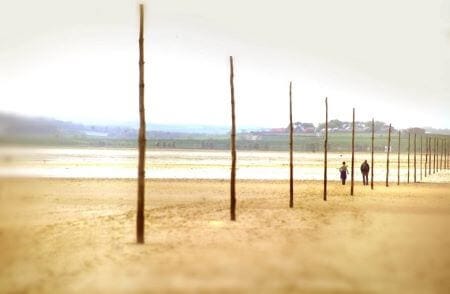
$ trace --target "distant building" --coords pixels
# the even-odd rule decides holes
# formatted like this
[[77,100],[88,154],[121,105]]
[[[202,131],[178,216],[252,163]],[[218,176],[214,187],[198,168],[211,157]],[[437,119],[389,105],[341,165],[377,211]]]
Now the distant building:
[[414,127],[416,128],[410,128],[406,130],[408,132],[414,134],[425,134],[426,132],[426,130],[425,129]]
[[288,128],[273,128],[268,131],[271,133],[276,134],[280,134],[288,132]]
[[309,123],[295,122],[294,125],[294,132],[299,133],[315,133],[316,129],[314,125],[315,124]]

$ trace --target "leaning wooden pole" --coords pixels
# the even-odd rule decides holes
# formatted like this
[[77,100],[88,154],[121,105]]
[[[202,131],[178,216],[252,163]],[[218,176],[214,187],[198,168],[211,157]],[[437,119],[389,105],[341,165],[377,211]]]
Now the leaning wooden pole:
[[142,244],[144,243],[144,221],[145,191],[145,162],[146,140],[146,124],[145,119],[144,96],[144,91],[145,87],[144,80],[144,42],[143,38],[144,30],[144,8],[143,4],[140,4],[140,18],[139,41],[139,110],[140,120],[138,144],[139,145],[138,150],[139,153],[138,158],[138,173],[137,212],[136,227],[137,243]]
[[373,191],[374,187],[374,128],[375,130],[374,118],[372,118],[372,128],[371,145],[371,188]]
[[418,182],[417,181],[417,166],[416,149],[416,133],[414,133],[414,145],[413,143],[414,149],[414,157],[413,161],[414,165],[414,183]]
[[397,166],[397,185],[400,185],[400,156],[401,150],[400,152],[401,144],[401,132],[399,129],[398,134],[398,149]]
[[325,103],[325,131],[324,150],[324,189],[323,200],[326,201],[327,201],[327,161],[328,141],[328,101],[326,96]]
[[408,148],[407,165],[407,183],[410,183],[410,134],[408,131]]
[[233,58],[231,55],[229,59],[230,61],[230,79],[231,101],[231,117],[232,121],[231,134],[231,160],[232,158],[231,167],[230,192],[230,217],[231,221],[236,221],[236,192],[235,188],[236,168],[236,137],[235,114],[235,108],[234,85],[234,75]]
[[290,82],[289,87],[289,128],[290,138],[289,142],[290,154],[290,190],[289,207],[293,209],[294,203],[294,188],[293,167],[293,130],[292,109],[292,82]]
[[386,187],[389,187],[389,159],[391,143],[391,123],[389,126],[388,137],[387,154],[386,171]]
[[350,193],[353,197],[354,193],[354,152],[355,134],[355,108],[353,108],[353,112],[352,129],[352,148],[351,167],[351,193]]

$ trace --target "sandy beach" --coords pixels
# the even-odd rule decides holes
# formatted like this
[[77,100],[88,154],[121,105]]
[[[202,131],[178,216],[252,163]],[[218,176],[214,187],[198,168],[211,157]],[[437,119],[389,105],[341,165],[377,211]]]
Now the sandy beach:
[[136,182],[132,180],[66,179],[4,179],[0,182],[0,293],[30,292],[35,293],[98,293],[186,292],[190,293],[217,292],[287,293],[292,292],[321,293],[449,293],[450,286],[450,184],[415,184],[387,187],[377,182],[374,192],[358,183],[353,197],[349,196],[349,186],[342,187],[338,182],[330,183],[328,202],[322,200],[322,183],[317,181],[296,181],[295,186],[295,209],[288,209],[288,183],[284,181],[239,181],[237,187],[238,199],[237,222],[229,222],[228,182],[224,180],[151,180],[147,182],[146,201],[146,245],[135,245],[135,218]]

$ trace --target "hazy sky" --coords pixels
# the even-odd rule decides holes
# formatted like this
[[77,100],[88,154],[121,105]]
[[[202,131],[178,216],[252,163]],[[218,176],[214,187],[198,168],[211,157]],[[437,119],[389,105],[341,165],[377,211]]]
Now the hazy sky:
[[[294,120],[317,123],[323,120],[325,95],[329,97],[330,117],[350,120],[352,107],[356,107],[358,120],[378,119],[393,123],[396,127],[419,126],[450,127],[450,0],[339,0],[270,0],[155,0],[146,2],[145,44],[146,64],[146,102],[148,122],[157,123],[229,125],[230,115],[229,70],[228,55],[235,56],[237,124],[251,126],[286,126],[288,117],[288,85],[291,79],[294,84]],[[137,52],[138,0],[0,0],[0,111],[55,117],[59,119],[100,123],[137,121],[138,112],[138,57]]]

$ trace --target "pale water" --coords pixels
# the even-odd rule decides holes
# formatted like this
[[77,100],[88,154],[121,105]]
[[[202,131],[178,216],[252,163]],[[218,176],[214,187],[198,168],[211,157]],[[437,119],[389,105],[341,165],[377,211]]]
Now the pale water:
[[[67,178],[136,178],[137,172],[137,150],[133,149],[75,148],[52,148],[0,147],[0,177],[44,177]],[[178,150],[152,150],[147,152],[146,163],[146,177],[151,178],[180,178],[203,179],[228,179],[230,175],[230,151]],[[289,179],[289,152],[273,152],[237,151],[237,178],[242,179]],[[294,179],[311,180],[322,180],[324,172],[323,167],[323,153],[294,153]],[[339,180],[338,170],[342,161],[346,161],[350,171],[351,154],[344,154],[330,153],[328,157],[328,180]],[[375,157],[374,180],[379,181],[386,181],[386,153],[377,153]],[[363,160],[367,159],[370,164],[370,153],[355,153],[355,179],[361,181],[359,167]],[[390,172],[390,182],[397,182],[397,154],[391,157]],[[402,181],[407,181],[407,154],[401,156],[400,176]],[[420,180],[420,155],[417,159],[417,180]],[[413,160],[410,162],[410,181],[413,181]],[[425,180],[424,171],[421,178]]]

